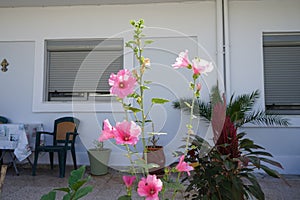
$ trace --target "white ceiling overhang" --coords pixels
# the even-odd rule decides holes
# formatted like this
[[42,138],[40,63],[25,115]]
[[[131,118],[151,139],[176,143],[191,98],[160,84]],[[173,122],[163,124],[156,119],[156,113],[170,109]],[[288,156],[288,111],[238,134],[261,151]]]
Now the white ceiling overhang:
[[202,0],[0,0],[0,7],[4,8],[7,7],[34,7],[55,6],[69,6],[90,5],[108,5],[127,4],[139,4],[158,3],[177,2],[198,1],[204,1]]

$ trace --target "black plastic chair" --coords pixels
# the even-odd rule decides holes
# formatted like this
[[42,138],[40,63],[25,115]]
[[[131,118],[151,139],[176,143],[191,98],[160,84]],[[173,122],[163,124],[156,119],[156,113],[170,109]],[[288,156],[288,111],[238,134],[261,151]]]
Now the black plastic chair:
[[[54,123],[54,131],[52,132],[38,131],[36,134],[36,138],[34,158],[34,162],[32,170],[32,175],[35,176],[39,153],[42,152],[49,152],[50,161],[51,169],[53,169],[53,160],[54,152],[58,152],[59,170],[59,177],[63,178],[65,175],[65,168],[67,155],[67,151],[70,150],[73,158],[74,169],[77,169],[75,145],[75,140],[77,135],[78,135],[77,131],[79,124],[79,120],[73,117],[61,117],[63,118],[56,119]],[[41,145],[41,134],[53,135],[53,141],[52,145]]]
[[2,116],[0,116],[0,124],[7,124],[8,123],[8,119]]

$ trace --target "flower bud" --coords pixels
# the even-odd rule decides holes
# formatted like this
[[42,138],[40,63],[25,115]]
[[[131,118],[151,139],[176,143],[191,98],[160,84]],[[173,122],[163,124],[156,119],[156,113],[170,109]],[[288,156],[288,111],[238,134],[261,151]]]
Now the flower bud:
[[199,83],[196,85],[197,91],[200,91],[202,87],[203,86]]

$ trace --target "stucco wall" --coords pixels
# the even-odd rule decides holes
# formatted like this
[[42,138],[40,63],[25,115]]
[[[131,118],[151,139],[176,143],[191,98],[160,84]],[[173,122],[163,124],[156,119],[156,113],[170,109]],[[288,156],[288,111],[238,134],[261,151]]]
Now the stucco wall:
[[[86,150],[99,135],[101,122],[108,117],[112,121],[122,118],[123,114],[115,104],[100,104],[96,103],[86,104],[51,104],[42,102],[44,71],[44,39],[74,38],[93,38],[122,37],[126,40],[130,39],[130,30],[129,20],[143,18],[151,29],[146,29],[146,34],[150,37],[162,37],[166,38],[181,37],[185,35],[197,37],[198,45],[192,52],[215,62],[216,58],[216,29],[216,3],[212,1],[201,1],[197,2],[139,5],[89,6],[26,8],[10,8],[0,9],[0,59],[6,58],[10,64],[8,73],[0,73],[1,96],[0,103],[0,114],[8,117],[14,122],[39,122],[44,124],[46,130],[52,131],[53,127],[53,120],[58,117],[68,115],[73,115],[82,121],[79,129],[81,142],[78,140],[78,163],[83,164],[88,164]],[[229,46],[230,64],[226,71],[230,73],[230,93],[242,94],[258,89],[262,92],[262,97],[258,106],[264,106],[263,91],[262,31],[300,31],[300,1],[288,0],[283,1],[279,0],[244,1],[232,0],[229,4]],[[300,174],[300,150],[298,145],[300,129],[300,121],[299,116],[289,116],[293,125],[289,128],[271,128],[249,127],[245,128],[251,138],[255,139],[256,142],[266,147],[285,168],[282,172]],[[177,45],[171,40],[165,40],[161,42],[170,41],[166,44],[170,58],[154,65],[161,68],[156,73],[163,81],[159,83],[161,91],[173,100],[174,98],[187,95],[187,87],[181,85],[186,79],[178,73],[171,74],[167,64],[171,64],[176,57],[175,52],[192,46],[183,44]],[[163,145],[167,146],[168,162],[172,162],[171,147],[176,148],[178,141],[185,129],[185,116],[181,113],[172,109],[170,105],[163,107],[157,107],[159,115],[158,121],[164,122],[160,126],[162,130],[169,133],[161,141]],[[123,152],[110,143],[105,145],[114,149],[109,165],[126,165],[126,159],[122,156]],[[130,69],[134,63],[131,56],[125,56],[125,66]],[[215,74],[207,78],[209,82],[213,82],[217,78]],[[202,125],[198,131],[202,134],[208,131]],[[171,89],[164,81],[171,83]],[[119,112],[110,112],[115,109]],[[157,45],[162,49],[166,47]],[[49,158],[44,157],[44,162]]]
[[[22,122],[39,122],[44,124],[45,130],[52,131],[54,119],[61,116],[73,115],[81,120],[79,129],[81,142],[79,141],[77,147],[78,162],[82,164],[88,164],[86,149],[92,146],[93,140],[99,137],[102,121],[108,117],[114,125],[114,119],[122,119],[124,115],[115,103],[43,103],[44,73],[44,39],[93,38],[123,37],[125,41],[131,39],[132,34],[129,20],[143,18],[149,28],[145,30],[146,36],[157,38],[159,43],[153,45],[159,49],[158,53],[149,52],[149,55],[158,55],[159,59],[153,57],[153,73],[149,78],[155,78],[157,90],[170,100],[174,100],[179,97],[189,95],[186,77],[173,70],[170,65],[174,63],[177,53],[190,47],[191,56],[200,56],[215,62],[216,42],[215,2],[211,1],[206,2],[133,5],[95,6],[53,7],[21,8],[10,8],[0,9],[0,26],[6,28],[0,34],[0,58],[6,57],[10,64],[8,72],[0,74],[1,95],[0,114],[9,118],[13,123]],[[161,131],[168,132],[168,136],[163,136],[160,141],[162,145],[166,146],[167,161],[172,162],[171,152],[178,147],[181,136],[185,131],[184,116],[170,105],[154,107],[158,114],[153,114]],[[124,153],[108,141],[105,146],[113,148],[110,165],[127,165],[127,160],[123,155]],[[132,68],[134,64],[132,54],[125,53],[125,68]],[[173,38],[179,37],[192,36],[199,42],[190,40],[186,42],[182,41],[177,44]],[[48,161],[48,157],[44,155],[44,162]],[[163,55],[170,56],[167,60]],[[215,80],[213,76],[207,79]]]
[[[289,0],[285,1],[275,0],[264,0],[262,1],[230,1],[229,6],[229,17],[230,55],[231,93],[241,94],[251,92],[259,88],[261,94],[261,98],[257,107],[264,108],[264,91],[263,68],[262,32],[300,31],[300,1]],[[245,129],[250,137],[254,139],[259,144],[266,147],[270,152],[274,154],[276,160],[280,161],[285,169],[281,172],[288,173],[293,173],[300,174],[299,166],[300,162],[300,147],[298,143],[300,135],[300,120],[299,116],[294,116],[290,115],[285,117],[290,118],[292,125],[288,128],[267,128],[251,127]]]

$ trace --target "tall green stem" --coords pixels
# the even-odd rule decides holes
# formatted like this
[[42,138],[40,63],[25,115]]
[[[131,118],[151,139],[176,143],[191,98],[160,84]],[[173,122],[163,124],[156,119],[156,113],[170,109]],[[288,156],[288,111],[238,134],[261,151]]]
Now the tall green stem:
[[192,124],[194,117],[194,111],[193,113],[195,103],[195,99],[196,95],[195,94],[195,90],[196,78],[193,78],[193,82],[192,87],[193,93],[192,104],[190,108],[190,115],[189,124],[187,126],[188,129],[187,136],[185,149],[185,153],[189,153],[188,152],[190,137],[192,133],[192,128],[193,128]]

